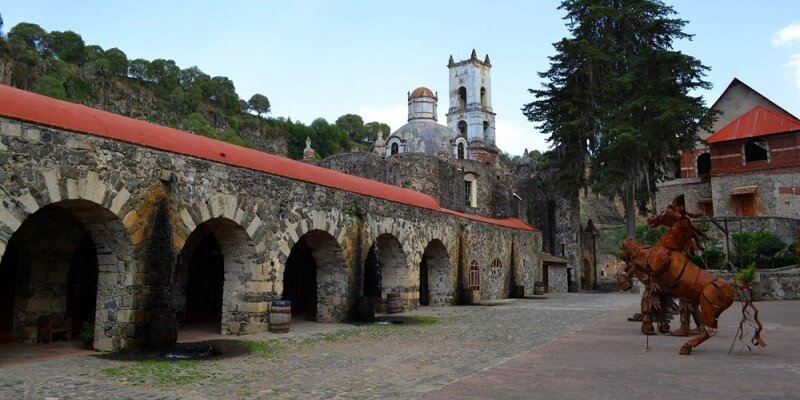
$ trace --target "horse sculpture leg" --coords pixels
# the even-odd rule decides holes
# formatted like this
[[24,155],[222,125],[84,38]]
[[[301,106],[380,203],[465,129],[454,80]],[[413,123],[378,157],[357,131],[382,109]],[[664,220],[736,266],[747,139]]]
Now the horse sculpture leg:
[[701,292],[699,306],[702,324],[700,335],[688,340],[681,348],[679,353],[682,355],[689,355],[694,347],[696,347],[709,338],[711,335],[710,331],[718,329],[718,317],[733,303],[734,295],[733,289],[727,282],[715,280],[705,286]]

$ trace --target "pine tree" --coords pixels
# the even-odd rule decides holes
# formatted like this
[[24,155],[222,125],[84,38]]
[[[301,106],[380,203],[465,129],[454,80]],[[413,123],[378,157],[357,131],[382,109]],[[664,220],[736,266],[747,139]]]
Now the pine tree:
[[698,60],[672,48],[676,40],[691,40],[692,36],[681,31],[687,22],[674,16],[676,11],[658,0],[566,0],[558,7],[568,13],[565,17],[571,36],[554,44],[556,54],[550,58],[550,68],[539,75],[546,81],[540,90],[529,90],[537,99],[523,107],[523,113],[545,133],[557,156],[553,166],[558,172],[555,177],[566,192],[574,193],[582,187],[591,186],[596,193],[622,197],[625,208],[628,235],[634,236],[637,200],[640,207],[652,198],[656,182],[666,177],[667,169],[678,152],[692,147],[697,139],[697,130],[710,128],[714,115],[709,113],[702,96],[691,96],[693,90],[710,88],[711,84],[703,79],[709,69]]

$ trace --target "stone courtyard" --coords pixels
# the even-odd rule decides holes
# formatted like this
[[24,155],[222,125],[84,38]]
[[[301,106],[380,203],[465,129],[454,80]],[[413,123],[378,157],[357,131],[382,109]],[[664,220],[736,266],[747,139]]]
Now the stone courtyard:
[[568,293],[550,295],[547,300],[517,299],[488,303],[494,306],[427,307],[396,317],[407,322],[399,325],[362,325],[303,323],[287,335],[264,333],[246,337],[226,338],[221,347],[228,350],[221,357],[197,361],[142,361],[134,355],[105,356],[87,353],[0,367],[0,398],[38,398],[61,399],[101,398],[132,399],[275,398],[433,398],[638,398],[657,393],[659,398],[709,397],[724,394],[726,398],[793,398],[800,389],[800,349],[796,339],[800,330],[795,301],[760,302],[768,349],[727,353],[739,318],[736,305],[723,314],[719,334],[689,357],[678,356],[677,350],[683,339],[661,336],[651,337],[649,353],[636,323],[623,322],[637,308],[638,296],[625,294]]

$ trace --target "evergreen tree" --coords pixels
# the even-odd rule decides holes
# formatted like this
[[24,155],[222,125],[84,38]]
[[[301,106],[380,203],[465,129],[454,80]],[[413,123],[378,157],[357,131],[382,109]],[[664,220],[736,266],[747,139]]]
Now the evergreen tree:
[[571,36],[554,44],[556,54],[550,58],[550,68],[539,75],[546,80],[541,90],[529,90],[537,99],[523,106],[523,112],[529,120],[537,122],[555,151],[555,178],[566,192],[573,193],[590,184],[595,192],[611,196],[620,196],[624,202],[628,235],[635,236],[636,201],[641,207],[651,198],[657,181],[666,177],[667,167],[679,151],[691,148],[697,139],[697,129],[709,129],[714,115],[709,113],[701,96],[690,96],[693,90],[711,88],[704,79],[707,68],[699,60],[673,49],[674,41],[693,37],[681,31],[687,22],[674,16],[675,10],[658,0],[566,0],[561,3]]

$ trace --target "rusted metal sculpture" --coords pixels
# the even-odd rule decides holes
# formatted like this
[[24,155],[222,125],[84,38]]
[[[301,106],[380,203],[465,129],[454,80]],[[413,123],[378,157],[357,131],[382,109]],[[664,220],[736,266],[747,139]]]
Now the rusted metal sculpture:
[[[664,333],[669,332],[670,328],[667,317],[666,296],[657,287],[652,281],[649,275],[640,270],[633,269],[630,265],[626,265],[626,268],[622,271],[622,275],[631,274],[644,285],[644,291],[642,295],[640,306],[641,314],[637,320],[642,322],[641,331],[644,335],[654,335],[656,334],[653,322],[657,321],[659,332]],[[627,281],[623,290],[630,290],[630,281]]]
[[[632,238],[626,238],[622,244],[621,259],[629,265],[632,271],[639,271],[648,275],[659,289],[674,296],[685,300],[698,309],[700,313],[701,326],[699,335],[688,340],[680,349],[680,354],[689,355],[694,347],[698,346],[714,334],[718,326],[718,318],[734,301],[734,288],[725,280],[700,268],[692,262],[687,254],[687,249],[702,249],[700,242],[701,233],[693,224],[677,200],[658,217],[663,218],[657,223],[663,223],[670,227],[653,247],[644,246]],[[626,279],[631,278],[629,273],[618,278],[624,288]],[[761,346],[766,346],[760,338],[754,342]]]

